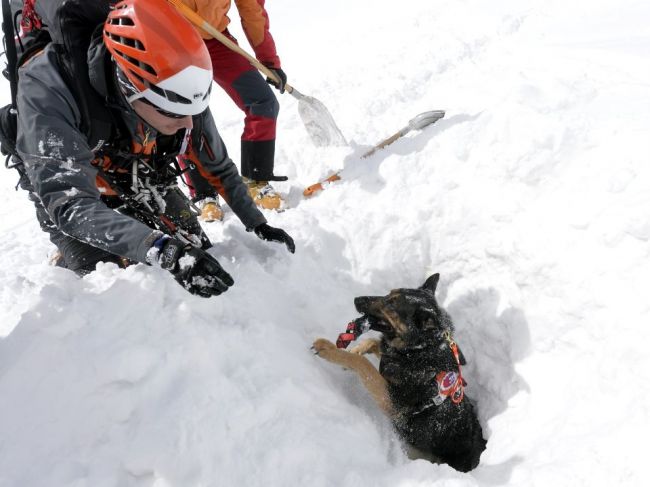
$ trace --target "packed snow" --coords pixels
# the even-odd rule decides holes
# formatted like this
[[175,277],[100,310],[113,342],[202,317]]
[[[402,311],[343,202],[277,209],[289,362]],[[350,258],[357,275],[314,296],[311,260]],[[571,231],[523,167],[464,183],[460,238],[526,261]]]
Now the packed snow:
[[[282,95],[276,173],[289,176],[288,183],[276,183],[290,206],[284,213],[267,213],[270,224],[284,229],[296,239],[297,253],[257,239],[229,211],[224,222],[204,225],[215,245],[213,253],[235,278],[235,286],[221,297],[207,300],[187,294],[163,269],[139,265],[123,270],[107,264],[83,279],[47,263],[53,247],[40,230],[25,192],[13,190],[17,174],[4,170],[0,183],[3,199],[0,216],[0,487],[70,486],[209,487],[216,486],[641,486],[650,481],[644,461],[650,409],[650,299],[650,5],[647,1],[469,0],[412,0],[399,5],[385,0],[329,1],[268,0],[271,27],[290,83],[326,104],[350,144],[345,147],[314,147],[301,123],[294,98]],[[353,297],[420,285],[433,272],[441,272],[438,298],[455,320],[457,340],[469,362],[463,370],[488,443],[478,468],[467,474],[407,456],[396,434],[353,374],[313,356],[309,347],[316,337],[335,338],[355,316]],[[211,104],[220,131],[236,162],[243,116],[223,93],[216,89]],[[366,160],[359,157],[420,112],[445,109],[447,117],[426,129],[409,134]],[[302,199],[303,188],[341,168],[343,179],[312,199]],[[244,46],[246,41],[235,19],[232,30]]]

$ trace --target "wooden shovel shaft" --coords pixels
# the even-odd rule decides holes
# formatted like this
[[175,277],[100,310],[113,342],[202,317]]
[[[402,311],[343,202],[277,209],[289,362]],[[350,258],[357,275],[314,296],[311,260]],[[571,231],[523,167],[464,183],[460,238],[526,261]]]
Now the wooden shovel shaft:
[[[187,6],[180,0],[166,0],[176,7],[182,14],[186,18],[195,25],[211,35],[220,42],[230,49],[238,53],[247,59],[251,64],[265,75],[277,83],[280,83],[280,81],[275,73],[268,68],[247,52],[225,35],[217,30],[213,25],[209,23],[197,13]],[[293,87],[285,83],[285,90],[290,93],[294,91]]]
[[303,195],[307,197],[312,195],[323,190],[325,185],[329,183],[332,183],[341,179],[338,173],[335,173],[323,180],[310,186],[303,191]]
[[[311,196],[323,190],[328,183],[332,183],[341,180],[340,172],[338,172],[331,175],[325,179],[308,187],[303,191],[303,195],[307,197]],[[361,156],[362,159],[369,157],[379,150],[393,143],[408,132],[408,127],[399,131],[379,143]]]
[[382,149],[391,144],[407,133],[404,129],[402,129],[386,139],[376,145],[368,151],[361,156],[361,158],[366,158],[372,155],[378,150]]
[[[408,133],[413,130],[420,130],[430,125],[443,118],[446,113],[442,110],[435,110],[422,113],[409,121],[409,124],[391,136],[380,142],[361,156],[362,159],[369,157],[374,154],[377,150],[382,149],[391,144]],[[331,175],[324,180],[310,186],[303,191],[303,195],[307,197],[311,196],[324,189],[325,189],[326,183],[330,183],[341,179],[340,171]]]

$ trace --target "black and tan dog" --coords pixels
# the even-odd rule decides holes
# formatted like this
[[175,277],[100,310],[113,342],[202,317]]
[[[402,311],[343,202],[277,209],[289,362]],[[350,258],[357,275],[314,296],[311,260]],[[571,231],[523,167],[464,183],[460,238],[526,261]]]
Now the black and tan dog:
[[[381,340],[364,340],[350,351],[342,350],[326,339],[317,339],[312,348],[320,357],[355,371],[380,408],[389,415],[399,435],[411,446],[432,457],[434,461],[448,464],[457,470],[466,472],[475,468],[486,445],[473,404],[464,394],[465,384],[460,367],[466,362],[452,338],[453,326],[449,315],[439,307],[434,295],[440,274],[433,274],[419,289],[398,289],[383,297],[357,297],[354,304],[363,317],[357,323],[365,322],[367,328],[383,333]],[[380,357],[379,371],[364,357],[365,353],[374,353]]]

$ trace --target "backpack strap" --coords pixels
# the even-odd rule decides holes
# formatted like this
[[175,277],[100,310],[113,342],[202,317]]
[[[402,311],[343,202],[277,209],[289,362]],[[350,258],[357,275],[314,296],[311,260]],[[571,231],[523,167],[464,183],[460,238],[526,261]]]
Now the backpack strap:
[[42,19],[40,17],[36,12],[35,7],[35,0],[23,0],[23,7],[21,17],[21,28],[23,33],[27,33],[36,30],[41,30],[43,27]]
[[107,17],[114,0],[96,0],[92,2],[85,0],[67,0],[57,9],[54,24],[50,29],[55,51],[65,80],[77,102],[81,115],[81,131],[87,136],[91,150],[95,150],[102,146],[111,136],[115,123],[111,111],[106,105],[105,101],[92,86],[89,79],[88,49],[94,37],[101,34],[101,26]]
[[17,82],[16,70],[17,68],[17,52],[15,42],[15,38],[17,34],[13,19],[12,12],[9,0],[2,0],[2,9],[3,13],[2,28],[4,36],[5,49],[7,60],[7,68],[3,73],[9,81],[11,93],[12,107],[14,110],[16,106]]

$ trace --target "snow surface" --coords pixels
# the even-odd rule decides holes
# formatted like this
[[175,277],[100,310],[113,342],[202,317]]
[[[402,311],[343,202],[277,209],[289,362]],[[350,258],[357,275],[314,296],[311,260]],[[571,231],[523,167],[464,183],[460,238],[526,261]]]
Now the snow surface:
[[[302,127],[293,98],[282,95],[276,172],[291,178],[279,185],[293,208],[267,218],[296,238],[296,254],[257,239],[229,212],[225,222],[206,225],[217,255],[237,284],[222,297],[206,300],[189,295],[162,270],[141,265],[122,270],[106,264],[83,280],[46,262],[52,246],[38,227],[25,193],[12,191],[16,174],[6,171],[0,181],[4,204],[0,206],[0,470],[0,486],[174,486],[576,486],[649,485],[645,436],[650,434],[649,282],[650,270],[650,2],[639,0],[528,0],[413,0],[399,4],[383,0],[267,1],[271,25],[289,79],[301,91],[324,101],[350,143],[350,148],[315,148]],[[355,314],[353,296],[386,293],[393,288],[418,286],[435,270],[442,274],[438,297],[455,319],[458,341],[470,363],[464,370],[488,441],[480,466],[469,474],[406,457],[394,432],[353,375],[313,356],[308,348],[315,337],[335,338]],[[445,108],[447,118],[362,161],[359,156],[422,111]],[[211,104],[219,127],[234,159],[238,161],[242,116],[218,89]],[[343,167],[345,179],[310,201],[300,197],[304,187]]]

